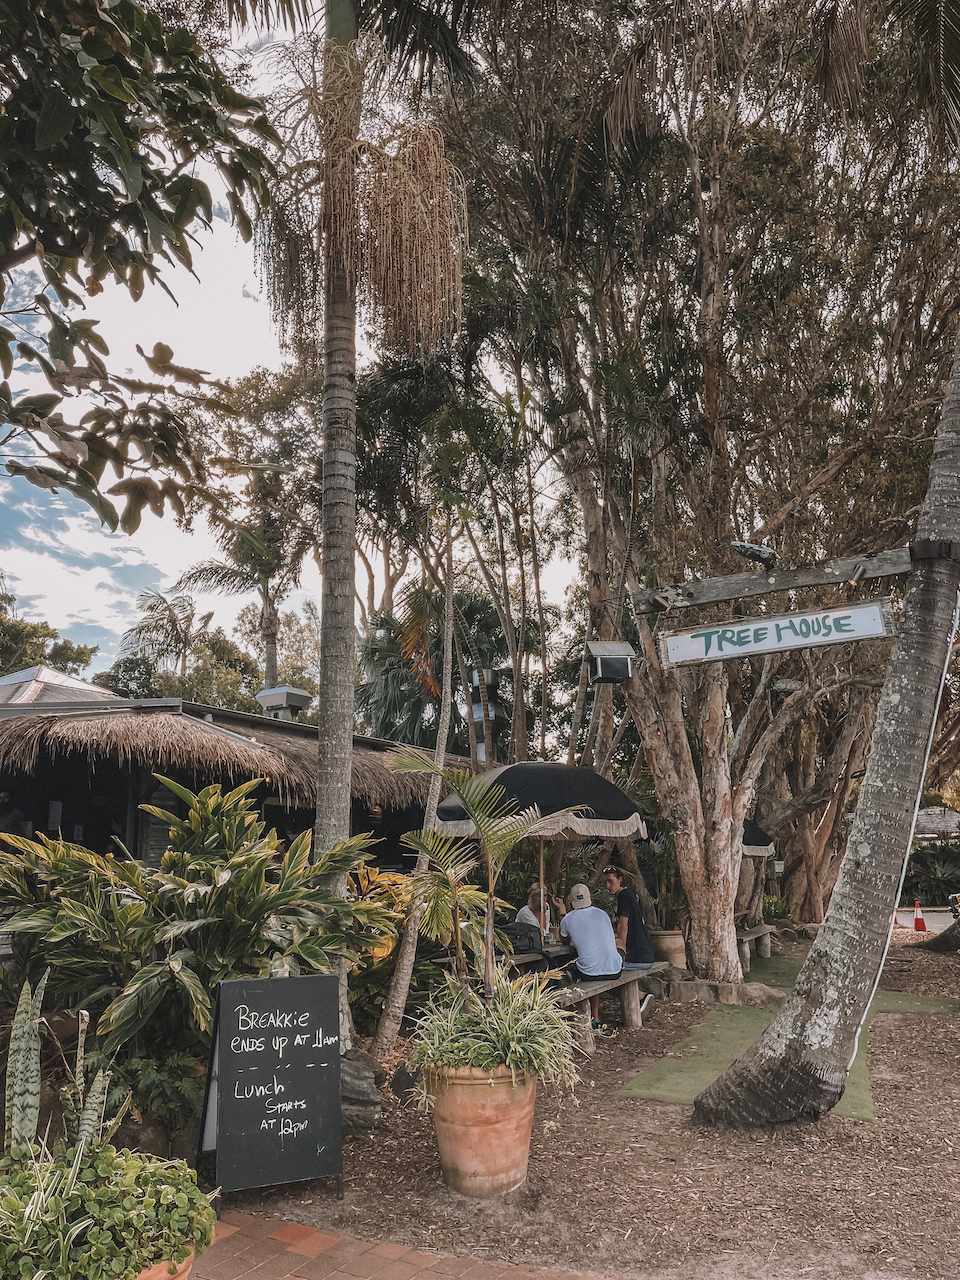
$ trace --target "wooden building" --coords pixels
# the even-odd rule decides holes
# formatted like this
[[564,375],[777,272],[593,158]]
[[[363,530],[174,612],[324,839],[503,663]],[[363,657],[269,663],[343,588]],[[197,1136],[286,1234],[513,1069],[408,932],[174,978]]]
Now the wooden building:
[[[316,795],[317,727],[173,699],[124,699],[65,674],[41,667],[0,678],[0,790],[8,789],[24,819],[26,835],[41,831],[105,853],[111,839],[119,839],[136,856],[155,864],[167,843],[167,825],[139,810],[144,802],[177,811],[183,808],[154,775],[168,776],[195,791],[214,782],[227,787],[252,778],[265,779],[257,794],[265,820],[287,838],[313,826]],[[421,825],[429,784],[427,776],[395,773],[386,760],[397,744],[356,736],[352,774],[352,832],[371,832],[383,841],[375,850],[380,865],[402,866],[399,836]]]

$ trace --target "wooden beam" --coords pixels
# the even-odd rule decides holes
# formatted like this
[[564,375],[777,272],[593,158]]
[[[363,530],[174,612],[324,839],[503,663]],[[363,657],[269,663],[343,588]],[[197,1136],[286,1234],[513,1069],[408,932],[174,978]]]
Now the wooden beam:
[[861,581],[905,574],[911,571],[912,563],[909,546],[887,551],[827,561],[815,565],[755,570],[751,572],[689,582],[657,589],[643,589],[633,594],[634,607],[638,613],[654,613],[714,604],[783,591],[822,585],[844,585],[852,580]]

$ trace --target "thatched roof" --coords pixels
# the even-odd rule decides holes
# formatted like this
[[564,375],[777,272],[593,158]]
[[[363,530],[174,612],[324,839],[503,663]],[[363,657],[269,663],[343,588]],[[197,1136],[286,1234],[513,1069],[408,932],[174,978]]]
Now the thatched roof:
[[[122,766],[139,765],[156,772],[183,769],[202,776],[206,782],[236,783],[252,777],[267,777],[282,801],[297,807],[312,807],[316,801],[317,736],[307,728],[249,716],[257,733],[242,733],[180,711],[121,708],[46,714],[24,715],[0,720],[0,771],[32,773],[44,755],[52,758],[85,757],[95,769],[97,761],[111,760]],[[398,774],[389,768],[385,751],[363,747],[362,740],[355,740],[351,786],[353,799],[390,810],[425,802],[430,780],[423,775]]]

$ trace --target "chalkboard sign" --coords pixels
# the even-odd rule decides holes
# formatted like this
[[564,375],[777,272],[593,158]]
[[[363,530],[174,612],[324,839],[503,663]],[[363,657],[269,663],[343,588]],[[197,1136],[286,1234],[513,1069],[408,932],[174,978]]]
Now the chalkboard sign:
[[342,1193],[342,1158],[338,978],[329,974],[282,978],[252,979],[223,982],[219,988],[200,1149],[216,1151],[217,1181],[224,1191],[292,1182],[330,1175],[338,1176]]

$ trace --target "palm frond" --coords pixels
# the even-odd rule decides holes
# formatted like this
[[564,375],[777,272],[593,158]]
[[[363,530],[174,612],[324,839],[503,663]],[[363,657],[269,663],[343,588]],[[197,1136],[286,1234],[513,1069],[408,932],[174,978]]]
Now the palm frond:
[[256,590],[259,584],[257,576],[252,570],[244,566],[232,565],[221,561],[209,560],[194,565],[183,574],[172,589],[179,592],[199,591],[214,591],[226,594],[243,594]]

